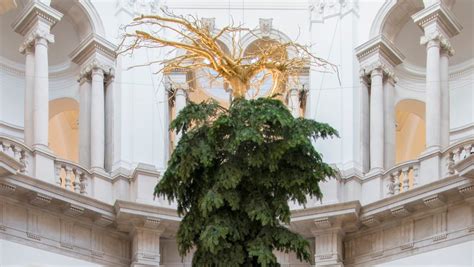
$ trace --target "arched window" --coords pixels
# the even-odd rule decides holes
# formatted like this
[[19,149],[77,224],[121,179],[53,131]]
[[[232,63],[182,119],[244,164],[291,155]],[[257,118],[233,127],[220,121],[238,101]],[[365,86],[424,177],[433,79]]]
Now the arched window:
[[49,106],[49,148],[60,158],[76,162],[78,162],[79,150],[79,130],[78,126],[79,112],[79,106],[76,100],[69,98],[61,98],[50,101]]
[[425,150],[426,143],[425,113],[425,104],[419,100],[401,100],[396,106],[396,163],[400,163],[418,158],[421,153]]

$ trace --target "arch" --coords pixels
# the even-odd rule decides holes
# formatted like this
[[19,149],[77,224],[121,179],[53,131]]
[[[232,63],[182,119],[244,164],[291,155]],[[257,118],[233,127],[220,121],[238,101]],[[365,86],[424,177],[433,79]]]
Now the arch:
[[243,48],[244,51],[254,42],[261,39],[267,39],[274,40],[280,42],[289,42],[292,40],[287,35],[280,31],[272,28],[269,32],[264,32],[259,29],[253,30],[242,37],[239,42]]
[[396,162],[397,164],[402,162],[415,159],[425,150],[426,144],[425,107],[425,103],[421,101],[412,99],[406,99],[397,103],[395,108],[396,112]]
[[373,38],[377,36],[382,34],[386,36],[389,40],[393,42],[398,33],[401,29],[407,22],[411,20],[411,15],[412,15],[424,8],[423,0],[387,0],[383,5],[378,12],[371,27],[370,32],[370,38]]
[[71,21],[79,35],[80,41],[84,40],[86,38],[90,35],[94,33],[105,37],[105,32],[104,28],[103,23],[97,11],[93,5],[90,0],[67,1],[59,0],[51,0],[51,6],[59,11],[65,15],[62,20],[67,19]]
[[78,162],[79,150],[79,127],[78,123],[79,115],[79,105],[76,100],[69,98],[59,98],[49,102],[49,134],[48,138],[49,146],[54,153],[59,157],[65,159],[75,162]]

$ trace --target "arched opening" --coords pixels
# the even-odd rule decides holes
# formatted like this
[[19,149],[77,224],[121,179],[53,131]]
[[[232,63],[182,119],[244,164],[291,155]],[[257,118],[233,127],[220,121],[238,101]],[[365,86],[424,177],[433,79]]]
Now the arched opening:
[[78,162],[79,150],[79,128],[78,124],[79,114],[79,105],[76,100],[69,98],[61,98],[50,101],[49,106],[49,141],[49,148],[60,158],[76,162]]
[[421,153],[425,150],[426,145],[425,110],[425,104],[421,101],[409,99],[400,101],[396,106],[396,164],[418,158]]
[[[270,72],[266,70],[262,70],[253,77],[250,83],[250,87],[246,95],[247,98],[256,98],[266,96],[270,93],[270,89],[271,89],[275,82]],[[250,62],[257,59],[258,55],[265,51],[269,51],[273,46],[278,45],[279,41],[274,39],[268,38],[262,38],[254,41],[249,44],[246,48],[244,52],[244,59]],[[272,60],[277,61],[285,60],[288,58],[288,54],[286,50],[281,49],[273,53],[270,57]],[[282,87],[282,88],[286,86],[286,83],[281,83],[277,86]],[[289,77],[284,77],[283,80],[285,80]],[[282,90],[278,90],[281,92]]]

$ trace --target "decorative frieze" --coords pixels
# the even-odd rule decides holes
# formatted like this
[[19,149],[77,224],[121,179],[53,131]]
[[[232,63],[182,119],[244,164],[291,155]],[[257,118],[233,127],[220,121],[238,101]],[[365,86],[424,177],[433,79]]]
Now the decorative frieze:
[[367,217],[361,218],[361,222],[364,226],[365,225],[369,227],[372,227],[380,224],[380,221],[374,216],[371,216]]
[[29,1],[12,25],[13,29],[18,33],[22,35],[26,35],[31,29],[31,27],[36,27],[40,23],[48,26],[49,28],[52,27],[62,18],[63,14],[53,8],[38,1]]
[[145,14],[143,15],[155,14],[160,11],[161,6],[160,4],[161,0],[117,0],[118,7],[128,11],[129,12],[136,16],[136,15]]
[[0,183],[0,194],[4,194],[7,195],[12,193],[15,192],[16,188],[16,186],[3,183]]
[[436,38],[437,33],[441,32],[445,33],[447,38],[450,38],[458,34],[462,29],[461,25],[451,10],[444,5],[443,1],[441,1],[428,7],[423,9],[417,13],[412,16],[412,18],[417,25],[423,30],[425,30],[425,34],[429,40],[432,36]]

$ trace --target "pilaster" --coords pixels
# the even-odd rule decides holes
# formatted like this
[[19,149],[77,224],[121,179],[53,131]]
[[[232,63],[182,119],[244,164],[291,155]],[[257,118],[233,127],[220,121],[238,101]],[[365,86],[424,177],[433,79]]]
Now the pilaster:
[[160,266],[160,237],[163,232],[165,228],[163,224],[159,218],[146,217],[143,222],[139,222],[135,224],[131,233],[132,241],[132,267],[145,266]]
[[314,221],[315,228],[311,231],[315,239],[315,254],[314,256],[315,266],[321,266],[342,267],[344,266],[343,259],[343,244],[344,232],[341,227],[340,223],[335,223],[329,218],[321,218]]

